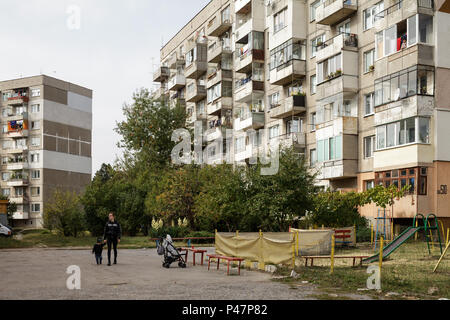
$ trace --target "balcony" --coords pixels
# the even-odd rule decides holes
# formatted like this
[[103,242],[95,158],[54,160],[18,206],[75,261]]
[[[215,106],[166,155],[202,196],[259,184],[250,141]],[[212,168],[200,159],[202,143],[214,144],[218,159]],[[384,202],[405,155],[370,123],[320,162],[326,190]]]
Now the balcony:
[[353,178],[357,176],[358,168],[358,160],[346,160],[340,159],[342,160],[334,160],[322,162],[317,165],[318,169],[318,174],[317,179],[322,180],[331,180],[338,179]]
[[27,130],[15,130],[13,131],[8,131],[8,137],[11,138],[21,138],[28,137],[29,133],[29,131]]
[[294,133],[290,133],[280,136],[279,135],[280,148],[292,148],[296,149],[305,148],[306,146],[306,133],[300,132],[292,132]]
[[16,121],[27,120],[28,118],[28,113],[26,112],[16,112],[10,111],[12,112],[8,112],[8,115],[7,120],[10,121]]
[[194,79],[198,79],[199,78],[207,72],[208,67],[208,63],[205,61],[195,61],[190,64],[191,65],[186,66],[185,70],[185,74],[186,78]]
[[336,119],[329,120],[322,123],[316,125],[316,136],[319,140],[323,136],[327,135],[330,131],[330,127],[334,136],[343,135],[358,135],[358,118],[349,116],[337,115]]
[[326,41],[322,44],[318,46],[316,54],[316,61],[319,62],[336,55],[342,52],[342,50],[349,50],[357,52],[358,43],[356,34],[344,33],[340,33],[340,34]]
[[186,83],[186,79],[184,75],[177,73],[176,75],[169,79],[168,84],[168,90],[175,91],[179,90],[185,87]]
[[29,165],[28,162],[19,161],[17,162],[12,162],[10,161],[7,165],[7,170],[12,171],[20,170],[29,169]]
[[235,13],[238,14],[245,14],[251,11],[252,0],[236,0],[235,3]]
[[27,91],[20,91],[22,92],[17,92],[12,94],[11,96],[7,98],[7,104],[10,105],[15,105],[27,103],[29,102],[29,98],[28,93]]
[[236,118],[234,122],[234,130],[237,131],[241,131],[251,129],[258,129],[264,127],[265,123],[265,116],[264,112],[249,112],[241,118]]
[[223,40],[218,40],[214,42],[210,45],[208,47],[208,62],[211,63],[219,63],[222,61],[223,55],[228,54],[232,54],[231,40],[229,39],[221,39]]
[[185,64],[185,58],[182,56],[180,56],[176,53],[174,53],[168,58],[167,63],[169,69],[177,69],[178,66],[181,66]]
[[216,14],[216,16],[211,20],[210,20],[207,26],[207,35],[209,36],[218,37],[227,31],[232,27],[233,23],[232,18],[229,12],[227,13],[220,12]]
[[254,81],[250,77],[236,81],[235,94],[235,102],[252,102],[254,95],[261,96],[264,94],[264,82],[260,81]]
[[251,145],[253,144],[247,144],[244,149],[240,150],[236,150],[235,155],[235,161],[238,162],[242,162],[253,157],[257,157],[258,156],[257,152],[257,148],[255,148]]
[[28,197],[26,195],[20,196],[13,194],[15,195],[11,195],[10,199],[11,203],[14,203],[18,205],[21,205],[25,203],[28,203],[29,201]]
[[16,211],[18,212],[14,212],[12,218],[15,220],[24,220],[29,218],[29,214],[28,212],[20,211]]
[[164,86],[159,87],[161,88],[156,89],[156,90],[153,95],[153,98],[156,99],[167,99],[169,93],[167,84]]
[[197,81],[189,83],[186,90],[186,98],[187,102],[197,102],[206,98],[206,89],[203,80],[203,84],[198,81]]
[[325,0],[316,10],[316,21],[318,24],[329,25],[329,26],[334,25],[344,20],[351,15],[357,11],[357,0]]
[[263,50],[253,49],[245,49],[245,47],[241,47],[236,49],[235,70],[238,73],[246,73],[251,72],[252,68],[252,64],[255,62],[264,63],[264,59],[265,55]]
[[26,146],[16,146],[14,147],[6,150],[7,155],[8,154],[22,154],[28,150],[28,147]]
[[29,182],[28,181],[28,177],[22,176],[12,176],[9,181],[8,179],[7,185],[11,187],[15,187],[28,186]]
[[158,67],[156,71],[154,72],[153,77],[153,81],[156,82],[162,82],[166,81],[169,77],[170,75],[170,71],[168,67],[162,66],[163,67]]
[[306,62],[303,60],[292,60],[270,71],[270,83],[274,85],[284,85],[305,77],[306,71]]
[[233,98],[231,97],[222,97],[218,99],[207,105],[207,114],[210,115],[218,115],[222,114],[222,111],[227,110],[231,110],[233,106]]
[[296,95],[287,98],[278,105],[272,107],[268,112],[271,118],[280,119],[296,115],[306,111],[306,97],[303,95]]
[[[328,97],[342,93],[357,93],[359,88],[358,81],[358,77],[344,74],[341,74],[328,79],[317,85],[317,97],[316,99],[320,100]],[[356,64],[359,61],[355,61]]]
[[227,81],[227,80],[231,82],[233,77],[233,73],[232,70],[226,70],[214,68],[210,68],[210,69],[207,76],[207,82],[206,87],[209,88],[223,81]]
[[207,130],[205,133],[207,143],[208,142],[213,141],[221,138],[225,138],[226,136],[226,132],[227,128],[224,126],[219,126]]

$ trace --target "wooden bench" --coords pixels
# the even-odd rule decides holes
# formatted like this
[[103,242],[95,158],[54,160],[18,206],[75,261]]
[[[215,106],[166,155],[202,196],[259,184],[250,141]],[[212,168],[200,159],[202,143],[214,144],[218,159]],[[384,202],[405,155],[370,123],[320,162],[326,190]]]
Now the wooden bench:
[[187,259],[188,253],[190,250],[193,254],[193,264],[195,267],[196,263],[196,254],[201,254],[201,265],[203,265],[204,255],[204,254],[208,251],[204,249],[186,248],[179,249],[186,252],[185,256],[186,258],[185,260],[187,264]]
[[227,261],[227,275],[229,275],[230,267],[230,262],[238,262],[238,275],[240,275],[240,270],[241,262],[245,260],[243,258],[231,257],[213,254],[209,254],[207,255],[208,259],[208,270],[210,269],[210,265],[211,259],[217,259],[217,270],[219,269],[220,261],[221,259]]
[[[334,259],[344,259],[346,258],[353,259],[353,265],[354,267],[356,263],[356,259],[360,259],[360,264],[359,262],[360,267],[362,265],[362,261],[363,259],[369,257],[367,256],[334,256]],[[331,259],[331,256],[302,256],[302,258],[305,258],[305,267],[307,267],[308,265],[308,260],[311,260],[311,264],[310,266],[313,266],[313,263],[314,259]]]

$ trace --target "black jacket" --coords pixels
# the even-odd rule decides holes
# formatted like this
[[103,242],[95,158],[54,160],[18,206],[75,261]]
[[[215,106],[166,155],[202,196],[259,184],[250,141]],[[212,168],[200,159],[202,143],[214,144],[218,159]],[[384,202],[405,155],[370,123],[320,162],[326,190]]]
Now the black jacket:
[[105,244],[106,243],[102,243],[100,244],[97,243],[93,246],[92,253],[95,253],[97,255],[101,255],[103,250],[103,248]]
[[104,239],[111,238],[109,239],[114,238],[121,239],[121,227],[119,223],[116,220],[113,222],[108,221],[105,226],[104,231],[104,235],[103,237]]

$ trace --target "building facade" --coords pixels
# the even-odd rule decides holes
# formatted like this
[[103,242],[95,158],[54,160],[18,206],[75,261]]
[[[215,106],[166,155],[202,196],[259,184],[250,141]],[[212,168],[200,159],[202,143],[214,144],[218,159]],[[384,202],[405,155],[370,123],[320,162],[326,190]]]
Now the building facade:
[[92,90],[47,76],[41,75],[32,77],[0,82],[1,106],[1,123],[2,127],[0,156],[1,160],[1,192],[17,205],[17,212],[13,214],[14,226],[18,227],[37,228],[41,227],[46,202],[50,199],[55,189],[79,192],[90,183],[92,170],[91,153],[92,123]]
[[[440,0],[212,0],[161,49],[161,65],[154,74],[154,81],[161,84],[155,95],[186,106],[189,125],[200,120],[206,131],[206,141],[214,141],[225,134],[226,129],[233,128],[232,159],[238,163],[248,162],[258,149],[276,140],[283,146],[292,147],[307,158],[312,169],[318,172],[318,185],[335,190],[365,190],[377,184],[402,186],[411,185],[409,194],[390,208],[390,216],[399,224],[410,223],[415,214],[435,213],[446,225],[450,226],[450,196],[447,191],[450,180],[450,144],[447,140],[450,133],[450,93],[447,89],[450,78],[450,25],[449,5]],[[377,218],[378,209],[367,205],[360,212],[368,218]],[[224,148],[213,148],[207,155],[220,158]]]

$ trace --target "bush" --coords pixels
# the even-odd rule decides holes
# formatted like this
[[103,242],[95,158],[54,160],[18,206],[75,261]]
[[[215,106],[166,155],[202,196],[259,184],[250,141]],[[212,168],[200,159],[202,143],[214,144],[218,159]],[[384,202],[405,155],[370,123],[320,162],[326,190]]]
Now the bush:
[[369,242],[371,239],[371,230],[369,227],[365,226],[357,226],[356,229],[356,241],[359,242]]
[[150,237],[153,238],[165,238],[168,233],[172,238],[181,238],[186,237],[189,231],[186,227],[178,226],[164,226],[157,230],[156,230],[152,228],[150,231]]
[[[191,232],[186,236],[189,237],[213,237],[216,235],[212,232],[204,231],[193,231],[195,232]],[[192,241],[191,239],[191,243],[196,244],[212,243],[215,240],[209,239],[193,239]]]

